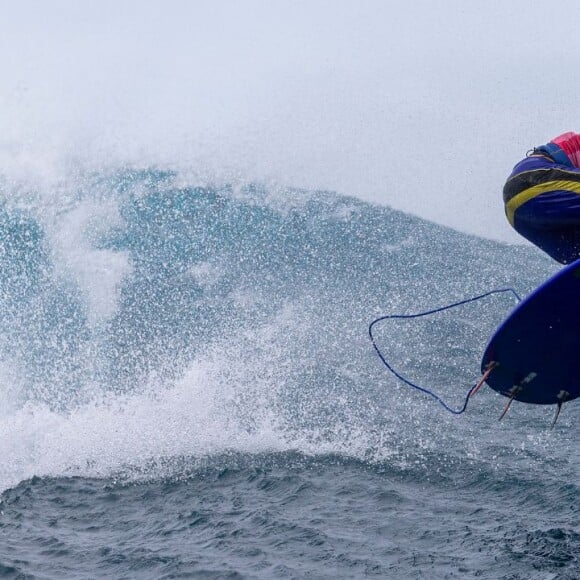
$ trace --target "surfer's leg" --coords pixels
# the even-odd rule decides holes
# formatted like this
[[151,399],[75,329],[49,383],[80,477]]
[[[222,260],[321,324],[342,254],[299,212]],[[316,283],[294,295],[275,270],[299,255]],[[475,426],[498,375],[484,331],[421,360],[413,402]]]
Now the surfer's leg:
[[580,257],[580,195],[571,192],[561,191],[556,191],[537,196],[519,207],[514,216],[514,227],[523,236],[559,262],[565,264],[573,262]]

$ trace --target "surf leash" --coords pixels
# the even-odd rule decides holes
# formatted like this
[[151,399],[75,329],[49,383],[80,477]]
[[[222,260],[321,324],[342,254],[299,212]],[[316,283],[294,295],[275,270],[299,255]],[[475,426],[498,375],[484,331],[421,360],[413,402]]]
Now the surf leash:
[[466,410],[470,398],[479,390],[493,370],[494,366],[489,366],[480,378],[466,393],[464,402],[462,407],[455,409],[451,407],[436,393],[431,389],[417,384],[406,378],[391,365],[377,344],[373,332],[374,326],[388,319],[412,319],[429,316],[444,311],[470,303],[478,301],[493,295],[505,293],[510,293],[520,302],[521,298],[513,288],[501,288],[492,290],[482,294],[430,310],[412,314],[394,314],[382,316],[372,321],[369,326],[368,330],[371,341],[375,350],[383,364],[393,375],[408,386],[421,392],[431,397],[443,406],[445,410],[455,415],[460,415]]

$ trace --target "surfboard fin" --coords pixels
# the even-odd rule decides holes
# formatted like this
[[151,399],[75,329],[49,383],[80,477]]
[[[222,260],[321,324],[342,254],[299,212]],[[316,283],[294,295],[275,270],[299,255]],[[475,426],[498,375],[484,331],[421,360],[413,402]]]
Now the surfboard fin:
[[511,388],[509,392],[510,396],[509,400],[500,416],[498,420],[501,421],[506,414],[510,407],[517,394],[519,394],[523,389],[523,387],[519,385],[513,385],[515,386]]
[[556,413],[552,422],[550,429],[552,430],[554,427],[556,423],[560,413],[562,406],[563,403],[560,400],[557,404],[557,408]]
[[501,421],[506,414],[510,407],[514,399],[515,399],[516,393],[513,393],[510,397],[508,402],[505,407],[498,420],[499,421]]
[[494,361],[490,361],[490,362],[487,366],[486,370],[483,374],[478,382],[474,387],[469,395],[470,398],[474,396],[479,390],[483,384],[484,384],[491,373],[491,372],[500,364]]
[[561,389],[557,397],[558,399],[556,413],[551,425],[550,429],[553,429],[557,421],[562,408],[563,403],[567,401],[570,397],[570,393]]

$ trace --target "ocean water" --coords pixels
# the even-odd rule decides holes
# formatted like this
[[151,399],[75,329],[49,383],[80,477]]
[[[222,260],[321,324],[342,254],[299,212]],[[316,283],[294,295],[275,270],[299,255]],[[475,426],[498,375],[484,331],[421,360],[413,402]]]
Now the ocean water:
[[[368,340],[368,323],[382,314],[419,312],[507,285],[526,295],[558,268],[534,249],[511,246],[463,234],[393,210],[324,191],[303,191],[258,184],[211,184],[165,169],[104,169],[98,172],[71,171],[67,177],[42,186],[2,178],[0,187],[0,576],[8,578],[439,578],[567,579],[580,578],[578,403],[565,405],[555,430],[548,429],[555,409],[515,403],[502,423],[497,421],[506,399],[486,388],[476,395],[465,414],[454,417],[429,398],[407,388],[386,372]],[[376,336],[389,361],[406,376],[433,389],[456,407],[479,374],[479,360],[490,334],[514,304],[503,294],[419,320],[384,322]]]

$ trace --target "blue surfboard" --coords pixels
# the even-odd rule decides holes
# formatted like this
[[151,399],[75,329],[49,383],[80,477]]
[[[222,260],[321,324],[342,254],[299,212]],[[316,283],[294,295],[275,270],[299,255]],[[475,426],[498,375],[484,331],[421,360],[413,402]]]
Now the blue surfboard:
[[580,259],[563,269],[543,284],[519,304],[498,328],[486,348],[481,365],[482,373],[493,367],[485,382],[493,389],[506,396],[522,402],[536,404],[559,404],[580,397]]

